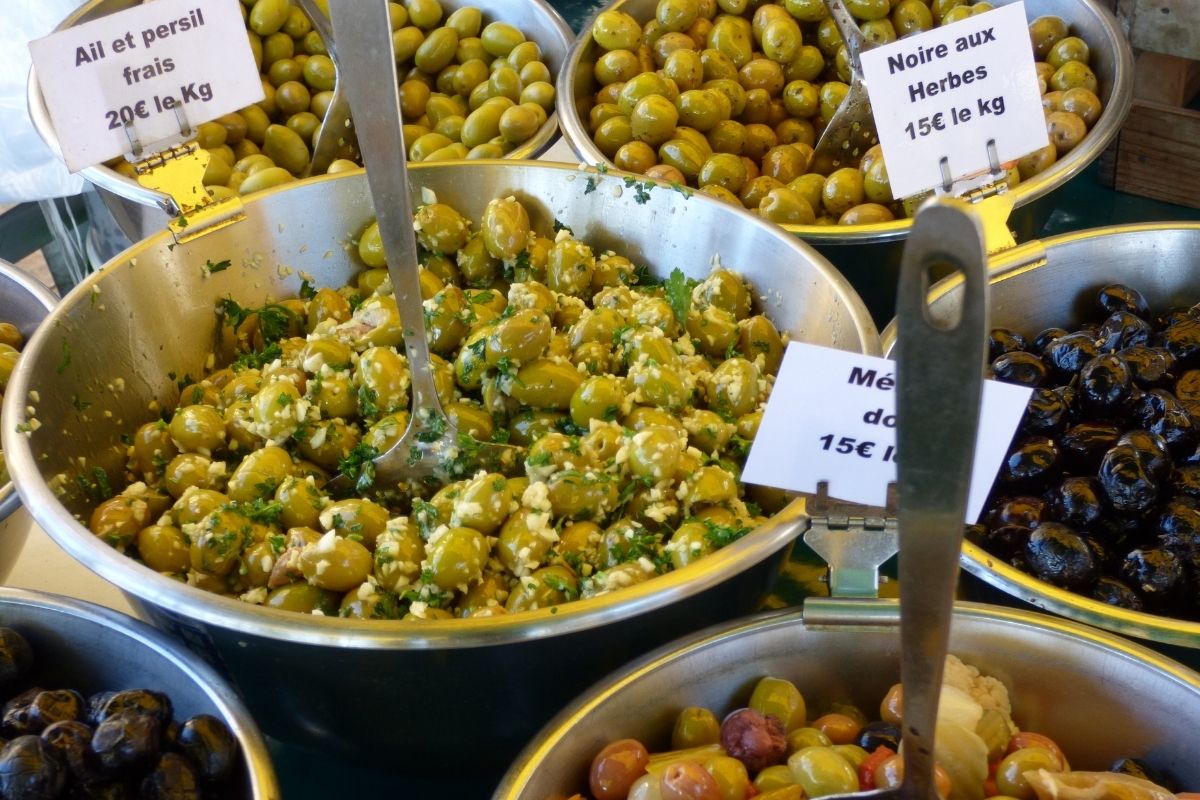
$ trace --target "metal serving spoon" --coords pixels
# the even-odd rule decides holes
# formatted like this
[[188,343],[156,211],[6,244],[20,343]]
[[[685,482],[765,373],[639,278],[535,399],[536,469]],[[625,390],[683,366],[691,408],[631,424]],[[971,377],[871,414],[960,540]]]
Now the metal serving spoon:
[[335,69],[335,83],[332,97],[313,147],[312,159],[304,177],[325,174],[337,155],[339,148],[347,144],[353,147],[357,145],[353,123],[350,117],[350,107],[343,87],[342,70],[329,18],[317,0],[298,0],[299,6],[311,20],[313,26],[324,42],[329,58],[333,61]]
[[[345,86],[352,108],[359,109],[358,135],[395,298],[403,329],[403,338],[411,375],[412,411],[408,429],[396,444],[372,460],[375,482],[391,486],[404,481],[441,482],[468,474],[477,466],[497,471],[515,463],[521,448],[477,441],[458,431],[453,420],[444,413],[436,391],[426,335],[416,239],[414,231],[402,129],[396,69],[386,0],[331,0],[331,19],[343,53],[341,81]],[[355,479],[342,474],[329,483],[334,492],[351,488]]]
[[848,51],[852,78],[849,91],[841,105],[821,134],[814,149],[811,170],[827,175],[838,168],[857,165],[862,155],[879,141],[865,83],[863,79],[860,54],[878,45],[864,37],[857,23],[846,7],[843,0],[824,0]]
[[[903,701],[902,736],[905,774],[900,787],[847,795],[856,798],[935,799],[934,776],[935,725],[948,642],[965,513],[978,424],[985,353],[987,311],[983,237],[980,224],[961,201],[943,198],[930,202],[918,214],[903,254],[897,300],[897,405],[899,562]],[[926,304],[932,269],[961,269],[965,277],[961,316],[954,327],[941,327],[930,318]]]

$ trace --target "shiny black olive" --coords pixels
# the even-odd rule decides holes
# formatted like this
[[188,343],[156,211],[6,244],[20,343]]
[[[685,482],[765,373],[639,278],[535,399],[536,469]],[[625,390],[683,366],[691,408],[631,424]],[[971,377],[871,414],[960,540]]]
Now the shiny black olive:
[[1128,445],[1136,451],[1147,471],[1155,482],[1160,482],[1169,477],[1173,465],[1165,441],[1159,436],[1146,430],[1131,430],[1122,435],[1118,441],[1118,445]]
[[1147,523],[1140,517],[1117,514],[1110,511],[1094,524],[1091,529],[1091,533],[1111,548],[1120,549],[1122,553],[1136,546],[1135,542],[1140,542],[1144,537],[1140,529]]
[[1200,555],[1200,511],[1190,508],[1175,506],[1161,515],[1158,522],[1158,542],[1182,557],[1193,558]]
[[176,753],[165,753],[160,758],[156,766],[142,781],[139,791],[139,800],[199,800],[201,796],[198,778],[192,766],[186,758]]
[[1017,525],[1003,525],[989,530],[983,546],[989,552],[1002,558],[1010,560],[1018,554],[1023,554],[1032,532],[1030,528]]
[[1024,337],[1014,331],[1003,328],[995,328],[990,331],[988,337],[989,361],[994,360],[1001,355],[1012,352],[1025,350],[1027,346]]
[[1070,413],[1068,405],[1059,391],[1052,389],[1040,388],[1034,390],[1027,405],[1021,425],[1022,429],[1030,433],[1047,436],[1054,436],[1064,429],[1069,419]]
[[1007,482],[1019,484],[1031,484],[1038,481],[1043,481],[1055,474],[1059,465],[1059,450],[1054,441],[1047,437],[1027,437],[1011,450],[1001,469],[1002,478]]
[[1140,317],[1125,311],[1117,311],[1112,314],[1102,323],[1096,345],[1101,351],[1115,352],[1128,348],[1148,346],[1152,340],[1153,332],[1151,325]]
[[1084,541],[1088,548],[1092,553],[1097,566],[1098,572],[1103,570],[1105,566],[1112,559],[1112,552],[1108,544],[1101,539],[1087,534],[1081,534]]
[[1138,290],[1123,284],[1112,284],[1099,289],[1097,296],[1097,302],[1102,309],[1109,314],[1119,311],[1125,311],[1143,317],[1147,316],[1149,312],[1148,305],[1144,297]]
[[0,719],[0,728],[6,736],[11,738],[23,735],[37,733],[30,718],[30,709],[33,699],[43,690],[37,686],[19,694],[5,702]]
[[5,627],[0,627],[0,686],[23,678],[27,674],[32,664],[32,651],[27,641],[20,633],[13,629]]
[[103,719],[105,707],[111,698],[118,693],[115,691],[104,691],[90,695],[87,699],[87,721],[94,725],[99,723]]
[[1025,557],[1033,574],[1041,580],[1069,589],[1078,590],[1086,588],[1094,582],[1098,574],[1098,567],[1095,555],[1086,542],[1076,531],[1060,523],[1046,522],[1033,530],[1025,549]]
[[79,693],[71,689],[60,690],[44,691],[35,696],[30,704],[29,717],[31,726],[39,732],[54,723],[66,720],[80,720],[85,712],[85,700]]
[[1200,366],[1200,320],[1188,319],[1169,326],[1162,334],[1162,342],[1167,349],[1184,368],[1192,368]]
[[231,773],[236,763],[238,755],[238,745],[235,737],[223,721],[210,715],[199,715],[186,720],[180,729],[177,742],[178,748],[188,756],[196,766],[202,779],[208,782],[215,782],[227,778]]
[[1144,388],[1153,388],[1170,385],[1174,379],[1175,359],[1166,349],[1144,346],[1135,346],[1119,350],[1116,352],[1129,367],[1133,381]]
[[160,692],[143,689],[132,689],[117,692],[111,695],[104,704],[96,720],[100,722],[112,715],[124,711],[134,711],[155,716],[164,726],[172,720],[172,707],[169,697]]
[[1184,464],[1177,465],[1171,476],[1168,485],[1169,489],[1173,492],[1195,498],[1200,499],[1200,464]]
[[1131,380],[1129,368],[1120,357],[1110,354],[1103,354],[1092,359],[1085,364],[1080,371],[1079,394],[1083,406],[1099,413],[1116,413],[1129,398],[1131,393]]
[[1103,422],[1088,422],[1084,421],[1070,427],[1057,440],[1067,469],[1083,472],[1096,471],[1105,453],[1115,445],[1121,434],[1120,428],[1112,424]]
[[1101,490],[1096,480],[1085,477],[1067,477],[1047,494],[1049,516],[1059,522],[1079,530],[1088,529],[1097,524],[1104,513]]
[[1138,513],[1148,510],[1157,499],[1158,488],[1148,472],[1137,450],[1131,446],[1119,444],[1110,449],[1103,458],[1098,475],[1098,481],[1112,507],[1119,511]]
[[1051,327],[1043,330],[1036,335],[1030,344],[1031,351],[1039,355],[1043,355],[1046,347],[1052,341],[1063,336],[1068,335],[1068,331],[1062,328]]
[[897,751],[901,734],[897,726],[887,722],[875,721],[867,724],[860,731],[856,744],[868,752],[872,752],[880,746],[884,746]]
[[68,767],[71,774],[79,780],[92,780],[99,777],[89,762],[90,754],[90,744],[93,731],[88,725],[78,721],[64,720],[48,726],[41,734],[41,738],[57,752],[62,760]]
[[1177,307],[1169,309],[1155,319],[1156,326],[1160,331],[1173,325],[1191,318],[1190,309]]
[[104,773],[115,776],[120,775],[128,770],[145,768],[154,764],[159,756],[162,726],[157,716],[132,710],[122,710],[109,716],[97,725],[92,737],[91,746],[99,766]]
[[1119,577],[1142,596],[1148,606],[1160,606],[1175,600],[1186,587],[1185,572],[1183,563],[1176,554],[1163,547],[1131,550],[1124,558],[1119,569]]
[[987,524],[990,529],[1006,525],[1016,525],[1028,528],[1036,527],[1042,519],[1045,512],[1046,504],[1041,498],[1030,496],[1017,496],[999,500],[991,505],[987,517]]
[[992,373],[997,380],[1034,387],[1038,386],[1046,379],[1048,372],[1046,366],[1038,356],[1024,351],[1015,351],[1000,355],[991,364]]
[[12,739],[0,753],[0,796],[8,800],[52,800],[61,794],[67,778],[67,770],[55,751],[37,736],[23,735]]
[[1173,793],[1179,791],[1178,784],[1165,773],[1155,768],[1141,759],[1129,757],[1119,759],[1111,765],[1108,771],[1127,775],[1149,781]]
[[1101,576],[1093,587],[1091,593],[1092,598],[1101,602],[1135,611],[1141,611],[1145,609],[1140,597],[1124,583],[1114,578],[1107,576]]
[[1093,337],[1077,332],[1054,339],[1047,344],[1042,355],[1045,363],[1056,377],[1066,380],[1079,371],[1088,362],[1100,354]]
[[1186,404],[1200,401],[1200,370],[1190,369],[1180,375],[1174,386],[1174,395],[1180,401]]

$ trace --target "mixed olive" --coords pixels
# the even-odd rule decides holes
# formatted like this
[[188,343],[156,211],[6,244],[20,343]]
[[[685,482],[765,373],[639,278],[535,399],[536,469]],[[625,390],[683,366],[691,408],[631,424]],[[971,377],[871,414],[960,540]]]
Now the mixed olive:
[[1197,308],[1178,308],[1152,315],[1141,293],[1125,285],[1111,285],[1100,289],[1094,302],[1095,320],[1073,331],[1050,328],[1031,338],[1000,328],[990,334],[991,371],[997,379],[1035,387],[1020,428],[988,502],[982,524],[968,527],[967,537],[995,555],[1042,580],[1126,609],[1200,620],[1200,597],[1195,588],[1200,577],[1200,446],[1200,323]]
[[[782,224],[857,224],[885,222],[904,215],[904,206],[893,195],[879,147],[871,148],[858,163],[823,174],[813,171],[813,146],[849,91],[850,63],[844,43],[822,0],[786,0],[764,3],[741,0],[659,0],[654,18],[641,22],[618,8],[599,13],[590,30],[598,55],[590,65],[595,92],[576,97],[578,111],[599,150],[619,168],[693,186]],[[1008,171],[1010,184],[1037,175],[1077,145],[1102,112],[1097,79],[1089,66],[1089,46],[1060,18],[1046,16],[1029,24],[1051,145],[1024,158]],[[957,0],[848,0],[846,4],[869,40],[884,43],[991,10],[992,3]]]
[[[12,322],[0,322],[0,403],[2,403],[5,390],[24,343],[24,337],[18,328]],[[10,482],[3,451],[0,449],[0,485]]]
[[[712,800],[791,800],[898,787],[903,778],[903,757],[899,753],[903,707],[902,686],[895,684],[881,701],[877,718],[872,719],[856,705],[832,702],[822,715],[811,715],[804,696],[790,680],[765,676],[754,685],[746,705],[720,717],[708,708],[686,707],[676,715],[667,750],[652,753],[637,739],[621,739],[608,744],[594,756],[588,775],[588,792],[574,795],[571,800]],[[1018,729],[1011,716],[1011,705],[1005,685],[950,656],[938,728],[953,730],[954,736],[939,736],[935,780],[939,798],[1009,798],[1016,800],[1057,797],[1055,789],[1092,790],[1085,796],[1141,798],[1147,800],[1164,795],[1157,787],[1172,787],[1172,779],[1138,758],[1120,758],[1107,773],[1072,772],[1065,754],[1051,737]],[[1059,784],[1061,776],[1070,771],[1072,778]]]
[[[483,9],[467,5],[447,14],[438,0],[411,0],[389,3],[408,154],[413,161],[503,157],[534,137],[554,109],[553,77],[537,42],[528,39],[516,25],[490,19]],[[303,178],[309,169],[316,140],[334,95],[336,69],[321,37],[303,11],[289,0],[242,0],[241,6],[251,47],[262,75],[265,100],[196,127],[197,142],[212,155],[202,182],[216,199],[257,191]],[[336,173],[359,167],[357,152],[350,143],[342,143],[327,172]],[[132,177],[132,166],[122,158],[109,165]]]
[[[441,487],[375,485],[370,459],[396,442],[409,425],[409,369],[376,223],[361,231],[357,249],[365,268],[348,287],[319,289],[303,283],[301,295],[249,310],[228,299],[220,304],[214,371],[198,380],[183,377],[177,406],[128,437],[128,472],[111,483],[124,489],[95,507],[88,522],[93,533],[152,568],[199,587],[277,609],[361,618],[422,619],[494,615],[549,607],[630,586],[687,565],[746,534],[764,520],[762,508],[744,500],[738,476],[783,355],[784,339],[768,318],[752,310],[752,290],[735,272],[717,266],[700,282],[675,269],[662,284],[621,254],[595,251],[564,228],[549,236],[535,232],[522,202],[508,196],[489,202],[476,231],[455,209],[433,200],[415,211],[427,332],[441,404],[465,439],[446,467],[461,478]],[[503,442],[524,448],[511,474],[474,470],[469,455],[475,441]],[[357,477],[358,496],[332,498],[323,486],[338,471]]]
[[7,800],[55,800],[59,798],[142,798],[146,800],[194,800],[241,797],[237,776],[242,764],[238,741],[223,721],[210,715],[196,715],[180,723],[174,720],[170,696],[148,689],[102,691],[87,696],[73,689],[45,689],[37,685],[36,657],[24,636],[12,628],[0,628],[0,686],[4,699],[0,721],[0,798]]

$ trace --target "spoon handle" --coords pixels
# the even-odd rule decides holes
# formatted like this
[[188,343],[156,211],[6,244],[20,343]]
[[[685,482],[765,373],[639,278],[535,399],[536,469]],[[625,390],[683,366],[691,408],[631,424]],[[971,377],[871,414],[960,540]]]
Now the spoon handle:
[[[417,247],[408,182],[398,86],[387,0],[331,0],[330,8],[335,37],[340,43],[340,80],[344,80],[351,110],[356,109],[355,126],[364,162],[400,319],[411,377],[414,410],[430,410],[443,418],[433,377],[425,329]],[[417,421],[415,412],[412,424],[429,420]]]
[[[904,695],[902,736],[905,756],[905,777],[901,793],[909,800],[934,799],[933,768],[935,723],[948,641],[982,389],[987,310],[983,238],[979,224],[960,201],[945,200],[927,205],[918,215],[903,254],[897,300],[898,515],[900,539],[899,571],[901,598],[901,673]],[[937,324],[928,315],[927,302],[931,267],[959,268],[966,278],[961,316],[952,328]]]

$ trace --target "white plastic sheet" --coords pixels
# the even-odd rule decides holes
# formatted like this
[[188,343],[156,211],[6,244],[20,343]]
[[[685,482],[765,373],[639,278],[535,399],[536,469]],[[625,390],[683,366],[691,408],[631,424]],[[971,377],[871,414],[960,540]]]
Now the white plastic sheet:
[[48,34],[70,13],[83,3],[79,0],[0,0],[0,51],[6,55],[0,61],[0,202],[18,202],[78,194],[82,189],[84,180],[67,172],[66,167],[41,140],[29,117],[26,100],[26,86],[30,62],[27,41]]

